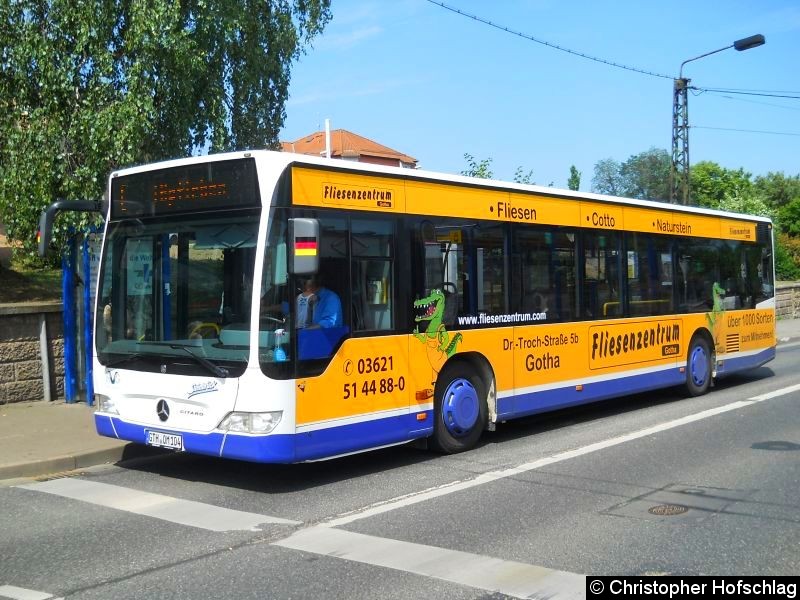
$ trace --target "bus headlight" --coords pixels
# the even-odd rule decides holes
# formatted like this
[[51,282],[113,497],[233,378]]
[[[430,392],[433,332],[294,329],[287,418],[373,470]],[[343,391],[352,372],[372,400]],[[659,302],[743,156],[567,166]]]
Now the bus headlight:
[[262,412],[258,413],[236,412],[229,413],[218,425],[218,429],[230,432],[258,434],[267,434],[274,430],[280,422],[282,417],[282,411],[276,411],[272,412]]
[[120,413],[119,412],[115,405],[114,401],[110,397],[100,394],[94,394],[94,404],[97,412],[101,412],[106,413],[117,415]]

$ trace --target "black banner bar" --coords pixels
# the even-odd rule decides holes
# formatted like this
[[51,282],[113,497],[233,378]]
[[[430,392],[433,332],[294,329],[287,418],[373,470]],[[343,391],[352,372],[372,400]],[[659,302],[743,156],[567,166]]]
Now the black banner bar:
[[652,598],[676,600],[706,597],[730,600],[755,597],[793,600],[797,598],[798,584],[798,577],[792,576],[767,577],[753,576],[742,577],[732,576],[689,576],[685,577],[675,576],[652,577],[642,576],[628,576],[622,577],[589,575],[586,579],[586,600],[602,600],[616,598]]

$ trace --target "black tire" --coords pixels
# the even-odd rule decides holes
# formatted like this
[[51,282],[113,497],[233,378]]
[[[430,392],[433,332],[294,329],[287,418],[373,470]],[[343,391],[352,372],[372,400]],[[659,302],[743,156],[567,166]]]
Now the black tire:
[[695,336],[690,343],[689,351],[687,355],[686,374],[686,389],[689,396],[694,397],[702,395],[706,393],[711,385],[712,377],[712,361],[713,359],[708,342],[703,336]]
[[435,450],[448,454],[462,452],[474,447],[480,438],[488,420],[488,410],[486,404],[486,384],[469,364],[463,361],[458,361],[447,366],[439,375],[436,385],[434,399],[434,432],[432,438],[432,446]]

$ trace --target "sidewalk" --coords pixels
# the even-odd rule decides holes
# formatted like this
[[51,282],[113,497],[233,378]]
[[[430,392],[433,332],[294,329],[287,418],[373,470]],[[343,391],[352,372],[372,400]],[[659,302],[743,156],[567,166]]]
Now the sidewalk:
[[84,403],[67,404],[61,401],[51,402],[42,401],[18,403],[0,406],[0,480],[18,477],[35,476],[120,461],[128,443],[97,435],[94,428],[93,409]]
[[[97,435],[94,428],[93,409],[84,403],[66,404],[62,402],[44,402],[37,402],[0,405],[0,480],[22,477],[32,477],[66,471],[152,454],[154,449]],[[777,334],[779,346],[791,340],[800,339],[800,319],[777,321]]]

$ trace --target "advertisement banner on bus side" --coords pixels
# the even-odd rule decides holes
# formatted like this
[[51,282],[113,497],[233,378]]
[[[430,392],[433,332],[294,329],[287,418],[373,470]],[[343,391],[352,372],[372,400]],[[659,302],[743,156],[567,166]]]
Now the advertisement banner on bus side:
[[660,320],[656,321],[628,322],[618,324],[608,324],[589,327],[589,368],[593,370],[625,365],[634,365],[679,356],[683,353],[682,340],[682,322],[678,320]]

